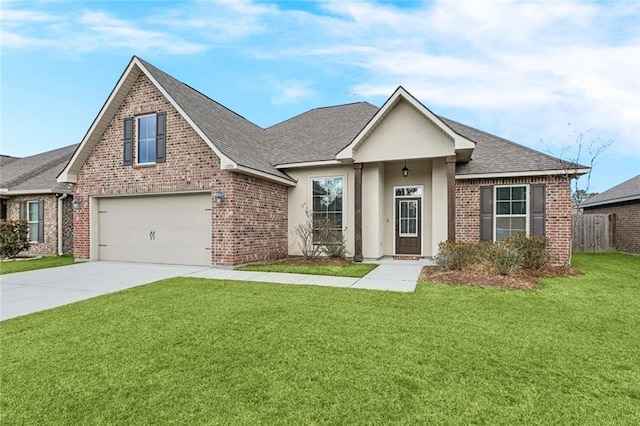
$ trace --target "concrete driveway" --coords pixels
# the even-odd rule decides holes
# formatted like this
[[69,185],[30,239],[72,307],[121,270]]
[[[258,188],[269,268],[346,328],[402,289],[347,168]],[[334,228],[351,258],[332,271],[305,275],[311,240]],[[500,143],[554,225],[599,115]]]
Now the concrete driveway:
[[172,277],[188,275],[210,268],[199,266],[183,266],[100,261],[75,264],[61,267],[4,275],[0,275],[0,320],[21,316],[94,297]]

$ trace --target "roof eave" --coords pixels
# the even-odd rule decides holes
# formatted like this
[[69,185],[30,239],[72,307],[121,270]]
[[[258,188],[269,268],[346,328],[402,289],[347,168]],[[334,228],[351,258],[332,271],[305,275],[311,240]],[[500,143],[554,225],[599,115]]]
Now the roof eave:
[[0,191],[0,196],[14,196],[27,195],[48,194],[73,194],[73,189],[64,190],[66,189],[53,189],[49,188],[47,189],[42,189],[22,190],[18,190]]
[[288,179],[257,170],[245,166],[237,165],[237,164],[232,168],[226,168],[238,172],[257,177],[267,180],[293,187],[297,185],[297,181],[290,179]]
[[635,195],[613,199],[598,201],[590,203],[587,201],[579,206],[582,208],[587,208],[596,207],[604,205],[616,204],[625,202],[632,201],[640,200],[640,194]]
[[461,174],[456,174],[455,178],[460,180],[469,179],[480,179],[495,178],[516,177],[541,176],[563,175],[572,176],[580,175],[588,173],[591,170],[588,168],[586,169],[582,169],[572,170],[572,173],[569,173],[565,170],[543,170],[521,171],[502,172],[494,173],[483,173]]

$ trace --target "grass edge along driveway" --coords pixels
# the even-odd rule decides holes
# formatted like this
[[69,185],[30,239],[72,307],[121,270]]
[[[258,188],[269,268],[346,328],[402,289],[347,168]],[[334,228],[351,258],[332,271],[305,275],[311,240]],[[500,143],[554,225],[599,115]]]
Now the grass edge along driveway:
[[521,291],[423,284],[413,294],[181,278],[171,279],[0,323],[0,389],[0,424],[154,423],[281,424],[335,423],[340,424],[638,424],[640,420],[640,344],[637,325],[640,321],[640,258],[621,254],[575,255],[575,266],[586,272],[583,276],[544,280],[541,290]]
[[0,275],[42,269],[68,265],[74,263],[74,257],[71,255],[66,255],[60,256],[55,255],[51,256],[45,256],[33,259],[17,260],[5,260],[0,263]]

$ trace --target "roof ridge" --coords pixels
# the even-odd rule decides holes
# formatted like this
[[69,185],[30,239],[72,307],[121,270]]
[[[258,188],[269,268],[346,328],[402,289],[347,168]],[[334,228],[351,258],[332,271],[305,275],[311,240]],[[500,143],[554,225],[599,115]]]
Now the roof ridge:
[[367,101],[357,101],[343,104],[339,104],[312,108],[280,122],[274,124],[263,129],[265,131],[298,118],[306,114],[310,113],[314,111],[350,106],[360,104],[368,104],[374,108],[379,109],[380,108],[376,106]]
[[[220,103],[210,97],[202,92],[198,90],[186,83],[178,79],[167,73],[150,63],[139,57],[135,56],[145,67],[152,68],[167,77],[173,80],[201,96],[232,113],[245,121],[262,130],[264,129],[242,115]],[[161,84],[160,82],[157,83]]]

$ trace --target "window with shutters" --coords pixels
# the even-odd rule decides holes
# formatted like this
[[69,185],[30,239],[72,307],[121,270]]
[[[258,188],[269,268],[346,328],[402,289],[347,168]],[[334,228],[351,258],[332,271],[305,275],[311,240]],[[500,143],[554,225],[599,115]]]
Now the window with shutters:
[[495,230],[494,240],[499,241],[515,235],[519,233],[524,233],[528,235],[528,224],[529,220],[528,213],[528,185],[520,186],[495,186],[494,230]]
[[39,240],[39,224],[40,220],[39,213],[39,201],[28,201],[27,204],[27,218],[29,229],[29,241],[32,243],[37,243]]
[[[135,158],[136,164],[147,164],[164,163],[166,159],[166,112],[160,112],[156,114],[151,114],[135,117],[128,117],[123,120],[123,128],[124,132],[123,139],[123,166],[132,166]],[[135,124],[135,138],[134,135],[134,122]],[[137,152],[134,158],[134,151]]]
[[156,133],[157,119],[155,114],[151,115],[137,117],[137,160],[138,164],[156,163]]

